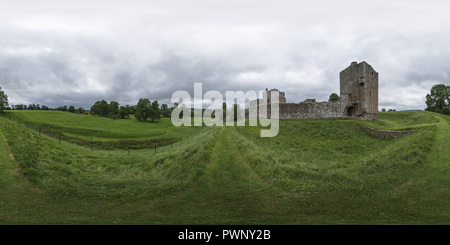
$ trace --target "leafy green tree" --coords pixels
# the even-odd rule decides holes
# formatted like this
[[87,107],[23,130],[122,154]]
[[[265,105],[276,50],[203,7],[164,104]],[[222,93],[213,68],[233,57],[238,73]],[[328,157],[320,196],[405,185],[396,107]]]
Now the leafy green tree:
[[109,109],[109,105],[105,100],[101,100],[103,101],[100,101],[100,106],[99,113],[100,111],[100,116],[107,117],[108,115]]
[[106,117],[108,116],[109,107],[108,103],[104,100],[100,101],[97,101],[91,108],[91,114]]
[[62,111],[68,111],[68,108],[65,104],[62,108]]
[[241,108],[239,104],[235,104],[233,105],[234,109],[234,113],[233,111],[234,115],[233,115],[234,117],[234,121],[242,120],[241,115]]
[[100,107],[100,101],[98,101],[93,104],[95,105],[92,105],[90,109],[90,113],[93,115],[98,115],[99,105]]
[[222,109],[223,115],[223,121],[226,121],[227,116],[226,115],[227,109],[227,105],[224,101],[223,103]]
[[[177,102],[175,102],[173,108],[172,106],[169,110],[169,117],[171,117],[171,115],[173,111],[173,110],[179,106],[179,103]],[[180,118],[182,118],[181,115]]]
[[72,113],[75,113],[75,108],[72,104],[70,107],[69,105],[68,111]]
[[30,110],[40,110],[39,104],[35,105],[37,104],[29,104],[27,108],[25,109]]
[[166,118],[171,117],[171,110],[169,109],[167,104],[163,104],[161,105],[162,117]]
[[433,86],[432,87],[430,92],[431,93],[426,95],[426,103],[427,107],[425,110],[439,113],[444,114],[450,114],[450,86],[443,84],[437,84]]
[[136,106],[134,105],[128,107],[128,111],[130,115],[134,115],[135,113]]
[[0,113],[2,113],[4,109],[5,110],[8,105],[8,97],[4,92],[0,86]]
[[136,104],[135,113],[135,118],[140,121],[146,121],[150,116],[151,107],[151,103],[149,99],[146,99],[140,98],[137,105]]
[[118,117],[119,115],[119,103],[115,101],[111,101],[109,105],[108,112],[109,116],[113,117],[114,119]]
[[98,115],[100,105],[100,101],[98,101],[93,104],[95,105],[92,105],[90,109],[90,113],[93,115]]
[[331,102],[335,102],[340,100],[340,98],[336,93],[332,93],[330,96],[328,101]]
[[156,100],[151,103],[150,116],[151,119],[153,120],[151,121],[158,120],[161,118],[162,112],[160,108],[157,100]]
[[129,105],[125,105],[127,106],[120,106],[119,113],[119,118],[123,119],[131,117],[130,116],[130,109]]

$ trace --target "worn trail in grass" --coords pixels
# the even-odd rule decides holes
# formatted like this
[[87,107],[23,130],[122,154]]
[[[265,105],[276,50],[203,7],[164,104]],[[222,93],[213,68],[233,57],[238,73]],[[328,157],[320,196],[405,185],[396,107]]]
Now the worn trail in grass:
[[[186,217],[191,213],[196,222],[211,224],[211,221],[219,223],[235,223],[239,221],[239,224],[251,223],[256,221],[260,222],[275,209],[276,201],[273,201],[275,190],[259,179],[258,175],[247,164],[237,145],[234,141],[232,133],[233,128],[222,128],[213,151],[210,162],[205,169],[205,173],[196,183],[183,193],[166,199],[159,205],[176,207],[178,213]],[[173,215],[174,210],[169,208],[165,210],[169,216]],[[192,223],[191,219],[187,218],[183,221],[187,223]]]
[[[419,173],[410,180],[408,187],[408,192],[413,194],[420,193],[420,195],[412,196],[416,198],[416,202],[420,202],[423,206],[427,206],[431,210],[438,210],[438,207],[444,207],[444,209],[440,211],[443,217],[443,221],[446,221],[446,215],[450,214],[450,206],[447,204],[450,203],[450,184],[449,179],[450,173],[449,169],[450,161],[450,143],[449,139],[450,135],[450,122],[449,117],[440,115],[434,116],[440,121],[437,124],[437,131],[432,153],[430,156],[429,166],[425,168],[423,172]],[[415,200],[412,197],[411,200]]]
[[26,213],[29,207],[38,207],[42,202],[42,196],[40,191],[30,185],[18,172],[17,165],[14,160],[14,157],[10,151],[3,134],[0,129],[0,196],[4,197],[8,197],[7,202],[3,199],[0,200],[0,223],[4,220],[15,221],[20,222],[20,218],[17,219],[14,215],[20,214],[21,217],[23,213]]

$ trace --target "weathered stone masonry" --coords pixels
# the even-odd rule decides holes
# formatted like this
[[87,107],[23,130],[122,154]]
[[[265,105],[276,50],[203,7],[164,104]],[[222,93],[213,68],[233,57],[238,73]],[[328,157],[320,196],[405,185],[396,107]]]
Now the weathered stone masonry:
[[[340,101],[334,102],[315,102],[315,99],[308,99],[303,102],[297,103],[286,103],[285,92],[279,92],[279,119],[310,119],[333,118],[353,118],[363,120],[369,120],[378,118],[378,73],[367,63],[364,61],[360,63],[352,62],[350,66],[340,72]],[[250,107],[255,105],[257,109],[263,103],[270,105],[271,91],[278,91],[277,89],[267,90],[263,94],[263,98],[258,100],[250,101]],[[268,106],[268,114],[270,117],[270,106]]]

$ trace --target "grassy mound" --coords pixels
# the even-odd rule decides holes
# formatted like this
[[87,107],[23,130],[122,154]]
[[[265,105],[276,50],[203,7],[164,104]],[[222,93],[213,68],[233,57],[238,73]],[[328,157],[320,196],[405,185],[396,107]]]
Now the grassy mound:
[[[194,136],[182,146],[178,145],[173,148],[169,146],[164,149],[158,149],[158,155],[153,150],[141,151],[134,151],[130,155],[125,151],[117,152],[99,151],[91,152],[87,149],[73,146],[66,144],[60,145],[56,139],[51,138],[40,135],[24,126],[7,120],[3,120],[3,132],[19,166],[20,172],[35,186],[56,196],[72,196],[86,198],[94,198],[124,200],[129,200],[159,196],[184,188],[201,174],[209,154],[207,145],[214,141],[215,133],[208,129]],[[194,140],[202,137],[201,141]]]
[[[374,128],[394,130],[413,129],[408,135],[395,138],[378,138],[358,125],[361,121],[336,119],[324,120],[281,120],[279,134],[272,138],[260,138],[261,127],[175,127],[163,121],[156,123],[140,123],[135,120],[115,120],[67,113],[27,112],[20,114],[10,112],[0,119],[0,130],[4,139],[0,146],[2,154],[0,163],[2,192],[0,212],[0,223],[108,223],[195,224],[407,224],[449,223],[450,217],[448,190],[450,186],[450,142],[450,117],[428,112],[396,112],[380,113],[380,120],[362,122]],[[97,142],[141,141],[167,138],[166,136],[182,135],[184,141],[154,149],[127,150],[118,148],[112,150],[92,149],[64,139],[61,145],[57,137],[30,129],[30,123],[42,126],[49,125],[76,139],[85,139],[95,130]],[[158,133],[165,130],[164,138]]]

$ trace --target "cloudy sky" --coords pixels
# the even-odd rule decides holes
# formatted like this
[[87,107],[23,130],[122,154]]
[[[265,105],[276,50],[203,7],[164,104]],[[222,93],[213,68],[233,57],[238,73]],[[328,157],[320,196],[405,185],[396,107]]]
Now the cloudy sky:
[[228,91],[260,91],[273,87],[286,92],[287,102],[300,102],[310,97],[324,102],[332,92],[339,93],[339,72],[349,66],[352,61],[367,61],[379,74],[379,108],[393,108],[399,110],[422,109],[426,107],[424,97],[435,83],[450,83],[450,1],[397,1],[393,0],[357,1],[217,0],[184,0],[144,1],[128,0],[124,1],[46,0],[0,0],[0,86],[8,94],[11,104],[39,104],[51,107],[70,105],[87,109],[97,100],[117,101],[122,105],[135,105],[139,98],[147,98],[171,105],[170,98],[176,90],[193,91],[194,82],[202,82],[204,94],[207,90]]

